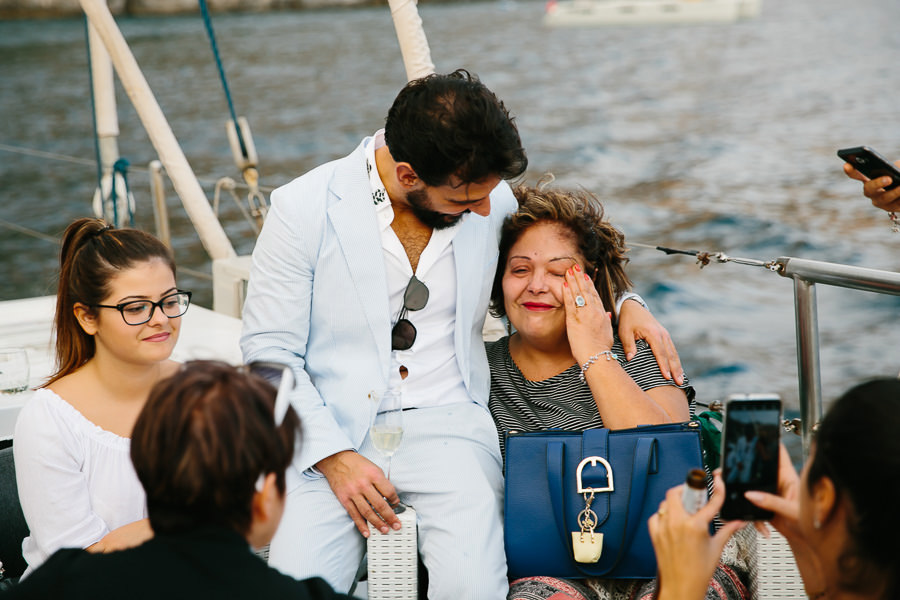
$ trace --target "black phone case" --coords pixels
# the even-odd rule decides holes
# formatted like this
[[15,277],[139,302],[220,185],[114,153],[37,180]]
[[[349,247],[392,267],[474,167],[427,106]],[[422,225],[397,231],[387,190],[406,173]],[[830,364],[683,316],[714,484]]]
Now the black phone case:
[[[725,482],[726,494],[724,503],[720,511],[720,519],[725,520],[769,520],[775,515],[770,511],[764,510],[750,503],[744,496],[745,491],[756,490],[777,494],[778,454],[780,438],[782,408],[780,399],[731,399],[726,405],[725,424],[722,447],[722,477]],[[748,483],[729,481],[733,469],[729,468],[730,457],[736,450],[728,445],[737,440],[736,429],[738,420],[734,412],[742,412],[746,415],[750,412],[760,410],[777,411],[777,418],[773,421],[748,421],[774,428],[776,439],[774,446],[774,464],[770,460],[763,470],[765,474],[762,479]],[[754,449],[753,457],[755,461],[758,454]]]
[[883,189],[887,191],[900,186],[900,171],[884,157],[872,149],[866,146],[838,150],[837,155],[870,179],[875,179],[884,176],[892,177],[892,182]]

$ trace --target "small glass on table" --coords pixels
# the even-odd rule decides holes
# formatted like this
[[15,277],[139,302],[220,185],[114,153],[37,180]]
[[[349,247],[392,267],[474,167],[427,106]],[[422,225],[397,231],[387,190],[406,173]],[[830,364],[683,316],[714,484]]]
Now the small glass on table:
[[27,354],[25,349],[20,347],[11,347],[9,348],[0,348],[0,392],[11,394],[22,392],[28,388],[29,378],[29,364]]

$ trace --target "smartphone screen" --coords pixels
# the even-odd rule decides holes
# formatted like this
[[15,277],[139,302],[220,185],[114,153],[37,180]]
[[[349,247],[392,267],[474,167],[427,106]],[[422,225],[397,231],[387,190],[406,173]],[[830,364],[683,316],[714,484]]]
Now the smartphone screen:
[[780,397],[772,394],[730,396],[726,404],[722,448],[722,475],[725,485],[726,496],[720,515],[723,520],[768,520],[774,515],[770,512],[760,509],[744,498],[744,491],[755,490],[776,494],[779,464],[779,449],[782,407]]

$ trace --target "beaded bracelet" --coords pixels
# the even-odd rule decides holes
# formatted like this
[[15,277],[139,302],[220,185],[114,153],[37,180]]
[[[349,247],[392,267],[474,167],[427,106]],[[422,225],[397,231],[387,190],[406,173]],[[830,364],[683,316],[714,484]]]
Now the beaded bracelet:
[[610,350],[604,350],[588,358],[588,359],[581,367],[581,372],[580,377],[583,382],[585,379],[585,373],[591,365],[595,363],[601,356],[606,355],[606,361],[614,360],[618,360],[618,355],[614,353]]

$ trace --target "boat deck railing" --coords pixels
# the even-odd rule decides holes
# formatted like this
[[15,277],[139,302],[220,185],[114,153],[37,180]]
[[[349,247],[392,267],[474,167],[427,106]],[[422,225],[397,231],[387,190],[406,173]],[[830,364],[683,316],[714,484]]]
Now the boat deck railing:
[[817,313],[816,284],[820,283],[838,287],[900,296],[900,273],[791,257],[781,257],[775,261],[777,268],[773,269],[781,275],[794,280],[795,323],[797,344],[799,394],[802,426],[801,431],[804,457],[807,455],[813,432],[823,415],[822,393],[820,376],[819,339]]

